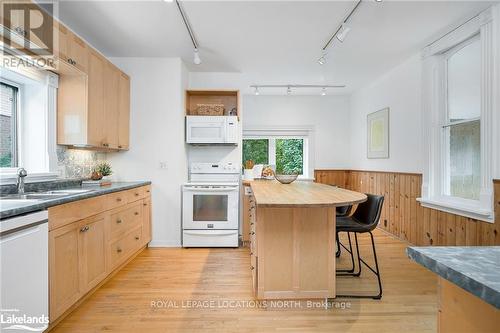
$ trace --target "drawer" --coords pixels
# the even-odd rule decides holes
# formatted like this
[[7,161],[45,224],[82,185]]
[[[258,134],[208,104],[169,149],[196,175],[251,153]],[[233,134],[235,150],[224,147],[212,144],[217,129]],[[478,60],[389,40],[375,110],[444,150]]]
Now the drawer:
[[252,255],[251,258],[251,266],[250,268],[252,272],[252,286],[254,295],[257,295],[258,287],[258,258],[254,255]]
[[141,248],[142,244],[142,226],[138,226],[138,227],[134,229],[121,238],[115,241],[110,243],[108,249],[108,257],[109,271],[113,270],[122,263],[129,258],[131,254]]
[[105,199],[107,205],[107,209],[111,209],[122,206],[128,203],[128,199],[129,195],[128,191],[119,191],[121,192],[117,192],[106,195]]
[[134,188],[127,191],[128,199],[128,203],[143,199],[144,198],[144,194],[145,192],[143,187],[137,187],[139,188]]
[[250,251],[251,255],[258,255],[257,252],[257,246],[256,239],[256,235],[250,235]]
[[108,222],[109,224],[109,239],[114,239],[122,236],[133,228],[142,224],[143,211],[142,208],[142,200],[141,202],[130,204],[123,208],[112,213]]
[[147,185],[142,187],[144,192],[144,197],[147,198],[151,195],[151,185]]

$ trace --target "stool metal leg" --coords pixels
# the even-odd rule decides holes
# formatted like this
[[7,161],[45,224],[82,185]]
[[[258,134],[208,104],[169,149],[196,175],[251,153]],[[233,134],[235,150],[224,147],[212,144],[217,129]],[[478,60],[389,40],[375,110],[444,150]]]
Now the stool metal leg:
[[378,260],[375,247],[374,238],[372,232],[369,232],[371,239],[372,247],[374,258],[375,265],[375,269],[368,265],[359,255],[359,247],[357,239],[357,233],[355,233],[355,238],[357,250],[359,269],[359,275],[361,272],[361,264],[363,264],[376,275],[378,284],[379,291],[377,295],[337,295],[336,298],[370,298],[378,300],[382,298],[382,287],[379,267],[378,264]]
[[339,240],[339,244],[350,254],[351,258],[352,268],[350,269],[339,269],[335,271],[338,273],[346,273],[344,274],[338,274],[339,276],[344,275],[352,275],[352,272],[353,274],[355,268],[354,255],[350,234],[350,232],[347,232],[349,245],[349,249],[347,249]]

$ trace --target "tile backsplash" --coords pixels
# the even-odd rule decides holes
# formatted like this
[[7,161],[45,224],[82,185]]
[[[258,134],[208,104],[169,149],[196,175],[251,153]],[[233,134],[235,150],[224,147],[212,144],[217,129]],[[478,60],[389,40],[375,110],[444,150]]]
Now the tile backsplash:
[[58,168],[62,178],[80,179],[85,178],[89,178],[95,165],[98,163],[106,160],[106,154],[101,152],[96,152],[88,150],[69,149],[63,146],[58,146],[57,150]]

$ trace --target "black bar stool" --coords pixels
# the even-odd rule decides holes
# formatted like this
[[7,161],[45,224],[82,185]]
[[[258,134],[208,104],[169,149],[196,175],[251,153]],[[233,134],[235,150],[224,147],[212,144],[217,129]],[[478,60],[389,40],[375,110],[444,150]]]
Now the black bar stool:
[[[377,276],[379,291],[378,295],[337,295],[337,297],[356,298],[366,298],[381,299],[382,295],[382,287],[377,257],[374,240],[372,232],[376,227],[379,221],[383,205],[384,197],[377,195],[367,194],[367,201],[358,205],[357,209],[351,217],[343,216],[337,218],[336,230],[337,236],[337,242],[347,251],[351,253],[352,266],[352,270],[337,270],[337,276],[360,276],[362,263]],[[370,234],[375,264],[375,269],[369,265],[360,257],[357,233],[368,233]],[[358,263],[358,271],[354,273],[354,258],[350,235],[350,233],[354,233],[356,247],[356,251]],[[340,242],[338,236],[339,232],[348,232],[349,250]]]

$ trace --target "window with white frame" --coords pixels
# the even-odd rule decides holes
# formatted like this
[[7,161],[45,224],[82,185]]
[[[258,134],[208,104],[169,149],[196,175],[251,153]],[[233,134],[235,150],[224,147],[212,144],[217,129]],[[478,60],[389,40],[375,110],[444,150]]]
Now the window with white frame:
[[58,76],[45,70],[26,66],[6,67],[9,62],[3,62],[0,68],[0,86],[1,90],[0,117],[1,124],[0,159],[0,182],[8,183],[14,181],[17,175],[17,168],[22,167],[26,169],[30,180],[36,180],[49,179],[57,177],[56,133],[56,109]]
[[445,54],[445,81],[446,87],[445,108],[443,108],[445,121],[443,128],[442,143],[444,147],[441,161],[445,170],[443,180],[443,194],[465,199],[479,200],[481,187],[481,100],[481,46],[479,37],[475,36],[453,48]]
[[17,144],[18,104],[19,87],[18,86],[4,80],[0,80],[0,168],[13,168],[17,167],[18,148]]
[[493,73],[498,70],[494,49],[494,41],[500,37],[493,27],[494,14],[490,8],[426,47],[423,52],[423,115],[424,167],[421,204],[426,207],[432,208],[489,222],[493,222],[493,196],[492,171],[499,146],[494,139],[495,124],[494,119],[495,102],[497,103],[496,87]]
[[242,156],[243,162],[251,160],[256,164],[270,165],[274,167],[275,171],[282,174],[298,174],[300,178],[306,179],[310,178],[312,164],[310,149],[311,142],[309,130],[281,130],[244,130]]

